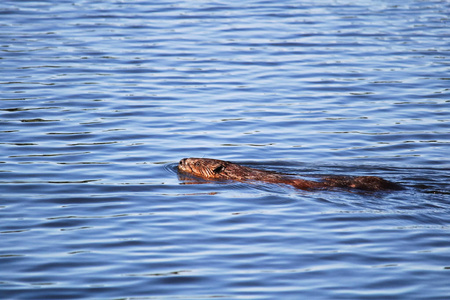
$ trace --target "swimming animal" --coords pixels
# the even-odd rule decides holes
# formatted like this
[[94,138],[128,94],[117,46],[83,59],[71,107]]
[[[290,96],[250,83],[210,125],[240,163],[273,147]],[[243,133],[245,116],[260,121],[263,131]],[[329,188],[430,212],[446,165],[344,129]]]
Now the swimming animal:
[[376,176],[328,176],[322,177],[320,181],[305,180],[298,178],[294,178],[290,175],[247,167],[227,161],[207,158],[182,158],[178,165],[178,171],[208,180],[231,180],[243,182],[254,181],[258,181],[279,184],[286,184],[304,190],[342,188],[349,188],[369,191],[396,190],[403,189],[400,185]]

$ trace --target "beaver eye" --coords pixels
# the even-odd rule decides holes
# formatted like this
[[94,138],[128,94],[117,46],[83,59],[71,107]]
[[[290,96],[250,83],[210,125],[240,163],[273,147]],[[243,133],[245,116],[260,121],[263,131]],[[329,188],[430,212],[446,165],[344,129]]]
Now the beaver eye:
[[224,168],[222,165],[220,165],[214,169],[213,172],[216,173],[216,174],[221,172]]

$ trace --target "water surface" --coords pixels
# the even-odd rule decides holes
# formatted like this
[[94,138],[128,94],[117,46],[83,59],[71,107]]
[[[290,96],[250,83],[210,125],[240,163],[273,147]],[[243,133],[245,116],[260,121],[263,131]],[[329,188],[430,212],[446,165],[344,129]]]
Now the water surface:
[[[48,1],[5,1],[0,4],[0,220],[0,294],[3,299],[338,299],[446,299],[450,293],[450,192],[449,188],[450,98],[450,33],[448,1],[269,1]],[[389,193],[367,193],[340,191],[302,192],[286,186],[243,183],[219,183],[189,184],[177,175],[176,164],[181,158],[194,156],[225,159],[255,167],[304,176],[337,175],[376,175],[402,184],[406,190]]]

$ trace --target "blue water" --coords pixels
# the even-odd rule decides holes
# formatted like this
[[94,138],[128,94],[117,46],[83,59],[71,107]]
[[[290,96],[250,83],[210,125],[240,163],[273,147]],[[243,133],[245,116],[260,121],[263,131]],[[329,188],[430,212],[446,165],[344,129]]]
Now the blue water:
[[[448,299],[450,295],[450,187],[450,5],[448,1],[350,1],[338,0],[304,1],[24,1],[2,0],[0,8],[0,299],[365,299]],[[255,167],[305,176],[332,175],[376,175],[402,184],[406,190],[383,193],[332,191],[299,191],[291,187],[260,183],[188,183],[177,173],[176,164],[183,157],[207,157],[225,159]]]

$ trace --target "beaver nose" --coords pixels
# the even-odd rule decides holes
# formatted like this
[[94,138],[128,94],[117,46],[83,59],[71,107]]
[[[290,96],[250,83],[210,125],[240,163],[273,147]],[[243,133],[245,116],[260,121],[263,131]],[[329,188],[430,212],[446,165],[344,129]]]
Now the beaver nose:
[[186,165],[185,164],[186,162],[186,158],[184,158],[180,160],[179,165],[180,166]]

